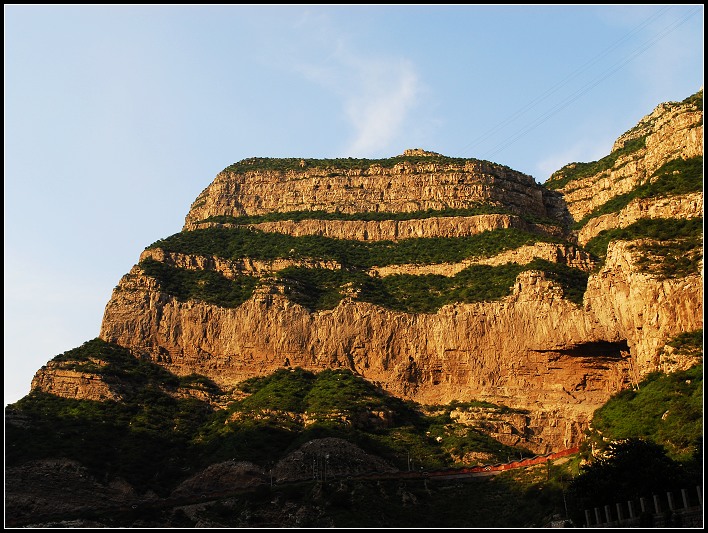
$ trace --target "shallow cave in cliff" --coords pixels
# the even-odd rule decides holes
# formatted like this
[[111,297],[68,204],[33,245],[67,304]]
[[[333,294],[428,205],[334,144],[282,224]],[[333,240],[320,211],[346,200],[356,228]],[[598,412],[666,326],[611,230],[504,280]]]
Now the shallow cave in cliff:
[[577,345],[570,348],[557,351],[562,355],[574,357],[596,358],[603,359],[620,359],[625,355],[629,353],[629,347],[626,340],[616,342],[600,341],[587,342]]

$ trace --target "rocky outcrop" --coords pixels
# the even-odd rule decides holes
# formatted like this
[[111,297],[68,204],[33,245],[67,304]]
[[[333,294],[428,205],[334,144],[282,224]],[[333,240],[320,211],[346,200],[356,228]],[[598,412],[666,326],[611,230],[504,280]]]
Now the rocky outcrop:
[[[410,314],[397,312],[348,298],[331,311],[310,312],[287,299],[272,285],[263,285],[246,303],[232,310],[193,301],[181,302],[158,291],[153,280],[144,276],[138,268],[123,278],[107,307],[101,332],[102,339],[123,345],[181,375],[199,372],[224,386],[289,365],[311,369],[348,368],[397,395],[428,403],[446,403],[452,400],[483,400],[531,411],[526,432],[532,450],[540,452],[576,445],[594,410],[630,382],[657,368],[659,352],[674,334],[702,328],[702,276],[692,276],[676,280],[658,280],[636,268],[636,251],[627,243],[612,243],[603,269],[590,277],[583,309],[562,298],[562,290],[537,272],[522,272],[510,296],[501,301],[443,306],[436,314]],[[557,245],[542,245],[557,254]]]
[[[489,258],[469,258],[458,263],[394,265],[370,269],[369,276],[442,274],[450,277],[472,264],[526,264],[537,257],[590,273],[582,306],[565,299],[562,287],[538,270],[520,273],[506,298],[488,302],[448,304],[434,313],[406,313],[360,301],[354,289],[333,309],[313,312],[287,298],[282,281],[270,274],[287,267],[342,269],[338,262],[288,258],[266,261],[249,258],[225,259],[148,249],[141,257],[185,269],[215,270],[228,278],[249,275],[259,279],[252,296],[238,307],[227,308],[195,300],[181,300],[166,292],[137,265],[123,277],[107,305],[99,337],[130,349],[135,356],[148,359],[179,375],[202,374],[226,389],[247,378],[264,375],[286,366],[310,369],[347,368],[395,395],[427,404],[482,400],[524,411],[524,418],[502,421],[489,429],[504,442],[521,443],[538,454],[578,445],[594,411],[615,393],[655,369],[684,367],[695,355],[667,352],[665,344],[677,334],[702,329],[703,273],[665,280],[642,268],[638,242],[610,242],[604,264],[599,266],[573,242],[527,245]],[[186,218],[185,231],[209,225],[199,222],[214,216],[258,215],[279,212],[401,213],[485,205],[510,213],[459,217],[433,217],[417,220],[294,220],[251,224],[260,231],[372,241],[424,237],[462,237],[501,227],[563,236],[558,226],[531,224],[528,216],[551,217],[568,227],[566,215],[579,219],[609,199],[634,189],[668,160],[702,154],[702,109],[690,102],[661,106],[616,142],[611,166],[591,176],[560,182],[572,166],[564,167],[549,182],[564,185],[555,193],[535,183],[532,178],[491,162],[455,159],[416,151],[394,160],[351,160],[338,169],[323,160],[246,160],[225,170],[199,195]],[[578,235],[583,244],[604,229],[624,227],[641,218],[689,218],[702,216],[702,192],[658,199],[636,200],[617,213],[592,219]],[[68,397],[108,397],[105,384],[79,372],[49,365],[38,373],[33,388]]]
[[[334,310],[311,313],[279,294],[258,292],[239,308],[227,309],[192,301],[182,302],[155,291],[152,281],[136,273],[125,277],[106,309],[101,338],[126,346],[182,376],[198,370],[223,386],[290,365],[315,370],[346,367],[395,394],[426,403],[446,403],[452,400],[482,399],[519,408],[533,407],[543,425],[532,427],[530,440],[539,452],[577,442],[594,409],[629,380],[626,340],[616,331],[605,328],[593,316],[562,298],[562,291],[537,272],[521,273],[512,294],[504,301],[446,306],[435,314],[405,314],[346,298]],[[540,413],[563,412],[553,428]],[[582,346],[595,345],[594,353]]]
[[176,252],[166,252],[159,248],[152,248],[144,251],[140,257],[141,261],[151,259],[173,267],[191,270],[209,270],[218,272],[228,279],[232,279],[244,275],[261,275],[276,272],[290,267],[321,268],[338,270],[342,268],[338,262],[333,260],[288,259],[259,260],[251,258],[246,258],[235,260],[229,260],[214,256],[204,256],[184,254]]
[[364,474],[397,472],[395,468],[380,458],[367,453],[357,446],[343,439],[330,437],[310,441],[285,457],[273,466],[271,473],[274,482],[283,482],[302,481],[314,479],[324,480],[335,478],[344,478]]
[[641,219],[670,218],[690,219],[703,216],[703,192],[661,198],[637,199],[633,201],[619,212],[602,215],[589,220],[578,233],[578,244],[584,245],[604,230],[626,227]]
[[350,213],[372,212],[390,212],[394,213],[476,207],[481,204],[502,206],[514,213],[561,219],[563,214],[556,211],[563,207],[558,201],[557,194],[538,185],[532,177],[493,163],[471,160],[458,163],[438,162],[432,157],[430,162],[422,163],[401,162],[388,169],[376,163],[364,168],[337,169],[317,167],[283,171],[267,169],[224,171],[201,193],[192,205],[185,222],[185,229],[194,223],[215,216],[261,215],[274,212],[319,211]]
[[219,493],[232,492],[236,490],[250,488],[265,484],[268,477],[261,467],[249,462],[232,460],[213,464],[182,482],[171,494],[171,498],[192,498]]
[[47,365],[38,370],[33,379],[31,389],[67,398],[102,401],[109,400],[119,400],[123,397],[111,388],[98,374],[91,372],[85,372],[62,368],[63,364],[50,361]]
[[659,280],[650,273],[642,272],[636,265],[639,254],[636,248],[638,241],[616,241],[609,244],[605,265],[597,275],[590,277],[585,298],[585,309],[593,314],[606,327],[618,332],[631,345],[639,375],[659,369],[659,355],[667,341],[679,333],[694,331],[703,328],[703,273],[680,278]]
[[[703,155],[703,140],[702,109],[690,102],[661,104],[649,115],[643,118],[637,126],[619,138],[615,143],[612,151],[619,153],[633,141],[644,138],[644,146],[638,148],[618,156],[609,168],[604,168],[591,175],[572,180],[556,190],[562,193],[568,209],[573,218],[577,221],[614,197],[631,191],[644,182],[660,167],[667,162],[680,157],[685,159]],[[556,183],[575,173],[578,165],[574,163],[565,167],[553,174],[545,184],[552,187]]]
[[[399,274],[420,275],[434,274],[448,276],[454,276],[466,268],[474,264],[496,266],[512,263],[525,265],[537,258],[590,272],[595,266],[595,261],[590,254],[568,244],[540,242],[503,252],[492,257],[467,259],[456,263],[419,264],[403,264],[373,267],[367,271],[369,275],[382,277]],[[340,270],[343,266],[335,260],[284,259],[260,260],[249,258],[234,260],[223,259],[217,256],[204,256],[184,254],[176,252],[166,252],[158,247],[143,251],[140,257],[141,261],[149,259],[178,268],[190,270],[206,270],[218,272],[228,279],[232,279],[245,275],[257,276],[274,273],[290,267],[315,268],[334,270]],[[134,269],[131,274],[140,274],[140,270]]]
[[[364,241],[398,240],[412,238],[465,237],[479,234],[490,230],[513,228],[533,233],[561,237],[565,232],[561,226],[530,223],[518,216],[502,214],[449,217],[434,217],[412,220],[359,221],[355,220],[312,220],[265,222],[247,226],[263,232],[275,232],[294,236],[315,235],[331,238]],[[187,224],[184,229],[188,231],[210,227],[239,227],[235,224],[203,221]]]
[[554,243],[536,243],[532,245],[524,246],[515,249],[506,251],[489,258],[477,258],[464,260],[456,263],[449,263],[418,265],[413,264],[391,265],[380,267],[373,267],[368,271],[371,275],[384,277],[397,274],[420,275],[426,275],[431,274],[447,276],[454,276],[463,270],[474,264],[481,264],[495,266],[511,263],[525,265],[537,258],[589,272],[594,268],[595,262],[589,254],[571,245]]
[[118,478],[107,481],[96,479],[89,470],[78,462],[64,459],[49,459],[29,462],[18,466],[8,467],[5,471],[5,513],[15,523],[25,524],[66,514],[80,515],[84,513],[88,515],[97,508],[111,509],[145,501],[146,497],[138,495],[130,485],[123,480]]

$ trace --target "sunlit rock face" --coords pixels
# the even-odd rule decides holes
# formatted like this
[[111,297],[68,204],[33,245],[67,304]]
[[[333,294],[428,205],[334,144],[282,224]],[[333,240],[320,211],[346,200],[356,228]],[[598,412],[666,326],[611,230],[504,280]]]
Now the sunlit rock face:
[[[418,149],[390,162],[324,164],[321,160],[297,160],[288,168],[267,168],[262,160],[246,160],[226,169],[199,195],[189,210],[183,231],[241,226],[271,235],[316,236],[360,242],[400,242],[412,238],[464,238],[502,229],[515,229],[540,237],[541,241],[490,255],[443,262],[374,265],[360,272],[375,279],[397,276],[455,276],[471,265],[526,265],[537,258],[576,269],[590,275],[582,302],[572,301],[552,275],[537,269],[522,269],[504,297],[469,303],[452,302],[428,313],[405,312],[363,301],[353,288],[333,308],[311,310],[290,298],[286,282],[276,274],[289,268],[340,270],[348,268],[336,259],[317,257],[224,257],[202,253],[181,253],[150,246],[140,258],[185,271],[212,271],[229,280],[248,275],[257,280],[252,294],[237,306],[227,307],[194,298],[178,297],[137,265],[121,279],[106,307],[100,338],[129,348],[136,357],[146,358],[179,375],[203,374],[223,387],[285,367],[311,369],[348,368],[393,394],[427,404],[482,400],[524,411],[488,421],[498,439],[542,452],[577,446],[594,412],[612,395],[654,370],[666,368],[666,343],[678,334],[702,329],[703,303],[702,260],[698,272],[667,278],[645,268],[638,240],[610,242],[603,262],[581,248],[603,230],[626,227],[641,219],[694,219],[702,216],[702,192],[637,199],[617,212],[592,218],[579,230],[571,225],[611,199],[634,189],[669,160],[702,156],[702,111],[689,103],[661,105],[615,143],[613,151],[621,151],[639,138],[643,145],[616,158],[609,167],[595,174],[563,182],[572,165],[559,170],[544,187],[522,173],[485,161],[452,159]],[[71,398],[112,399],[116,393],[99,378],[50,365],[38,372],[32,388]],[[254,216],[313,211],[354,216],[262,220]],[[487,206],[487,213],[440,216],[444,210],[477,208]],[[478,420],[489,414],[459,412],[459,420]],[[428,211],[430,215],[413,219],[392,215]],[[672,360],[673,369],[688,365],[677,355]],[[356,214],[392,214],[374,218]]]

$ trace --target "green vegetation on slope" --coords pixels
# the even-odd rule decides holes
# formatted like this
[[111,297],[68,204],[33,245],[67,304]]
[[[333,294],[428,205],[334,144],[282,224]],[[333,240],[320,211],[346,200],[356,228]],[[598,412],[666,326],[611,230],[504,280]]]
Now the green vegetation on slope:
[[138,264],[146,275],[156,279],[162,291],[184,301],[191,300],[197,300],[227,308],[239,306],[251,296],[258,282],[258,278],[251,276],[243,275],[230,279],[218,272],[209,270],[195,270],[173,267],[152,259],[145,259]]
[[[366,170],[375,165],[385,168],[392,168],[401,163],[428,165],[433,164],[463,166],[469,162],[480,161],[475,159],[449,157],[440,155],[432,156],[398,156],[384,159],[346,158],[317,159],[307,158],[270,158],[256,157],[244,159],[225,168],[223,172],[242,173],[253,171],[301,171],[314,168],[332,170],[331,175],[339,175],[338,171],[355,170]],[[490,163],[490,170],[497,168],[510,170],[509,167]]]
[[[525,265],[510,263],[501,266],[471,265],[452,277],[432,274],[424,275],[399,274],[382,277],[372,277],[358,270],[293,267],[289,267],[277,272],[275,276],[284,283],[284,293],[293,301],[312,311],[334,309],[347,294],[354,295],[359,300],[395,310],[411,313],[435,313],[444,305],[455,303],[467,303],[496,300],[508,295],[519,273],[530,270],[540,270],[562,287],[565,298],[581,306],[589,274],[577,269],[540,259],[535,259]],[[231,280],[214,271],[190,270],[170,266],[147,258],[139,264],[145,273],[156,280],[162,291],[183,301],[196,300],[223,307],[237,307],[253,294],[258,278],[244,275]]]
[[[689,369],[668,374],[656,372],[649,375],[634,387],[615,394],[601,407],[595,411],[587,436],[585,446],[593,449],[595,453],[569,486],[568,501],[575,523],[583,523],[583,510],[640,498],[693,487],[701,483],[703,472],[703,365],[699,364]],[[667,344],[679,351],[690,353],[702,352],[702,330],[679,334]],[[649,521],[640,525],[652,525]]]
[[84,343],[79,347],[67,351],[54,357],[52,361],[60,364],[62,368],[99,375],[108,383],[128,383],[138,388],[149,387],[155,385],[175,387],[180,384],[179,378],[157,365],[134,357],[127,349],[97,338]]
[[700,89],[699,91],[688,97],[681,102],[681,104],[685,104],[695,106],[699,110],[703,111],[703,89]]
[[685,219],[671,219],[641,219],[627,227],[602,231],[585,245],[586,250],[602,258],[606,256],[609,242],[619,240],[629,241],[646,238],[650,241],[635,245],[637,250],[644,255],[638,263],[642,271],[654,274],[660,279],[666,279],[685,276],[697,272],[702,256],[703,218]]
[[[38,459],[64,457],[78,461],[98,476],[120,476],[142,491],[149,489],[166,496],[182,480],[210,464],[231,459],[249,461],[265,466],[288,454],[307,441],[328,436],[343,438],[405,469],[408,455],[420,465],[428,468],[452,465],[468,451],[486,451],[495,463],[527,451],[502,445],[476,429],[455,424],[446,409],[429,416],[418,406],[391,396],[372,384],[346,370],[327,370],[317,374],[299,369],[281,370],[269,376],[248,380],[240,386],[250,396],[231,403],[227,409],[214,410],[208,403],[192,399],[176,399],[171,393],[181,381],[157,365],[136,359],[124,348],[96,339],[75,350],[59,355],[56,360],[67,363],[97,360],[96,354],[123,367],[141,368],[141,372],[125,374],[124,391],[130,391],[121,402],[66,399],[35,391],[8,408],[22,416],[23,424],[6,424],[6,467]],[[214,384],[202,376],[190,376],[184,382]],[[294,415],[308,414],[308,423]],[[384,421],[374,413],[389,413]]]
[[410,313],[435,313],[444,305],[455,303],[467,303],[496,300],[508,295],[519,273],[530,270],[540,270],[563,288],[565,298],[581,306],[587,284],[588,274],[577,269],[539,259],[524,265],[510,263],[498,266],[471,265],[453,277],[432,274],[424,275],[398,274],[384,277],[371,277],[359,272],[320,269],[288,268],[277,273],[278,277],[289,282],[286,286],[286,293],[290,299],[311,310],[333,309],[347,293],[356,293],[357,299],[387,308]]
[[552,174],[550,178],[543,184],[550,189],[555,190],[564,188],[568,183],[595,175],[603,171],[611,169],[619,158],[638,151],[645,147],[646,136],[642,136],[628,142],[620,149],[614,151],[608,155],[597,161],[585,163],[577,162],[569,164]]
[[633,200],[639,198],[653,198],[680,195],[694,192],[703,191],[703,157],[695,157],[687,160],[680,158],[670,161],[655,171],[647,181],[628,193],[616,196],[604,204],[599,206],[574,225],[573,229],[580,229],[591,219],[606,214],[618,212],[625,207]]
[[[701,88],[699,91],[679,102],[673,101],[663,103],[664,110],[670,112],[680,107],[687,105],[692,106],[697,110],[703,111],[703,91]],[[665,113],[660,115],[644,120],[643,120],[623,134],[623,136],[629,135],[641,129],[648,129],[653,127],[658,119],[665,117]]]
[[668,342],[667,344],[673,348],[679,353],[688,355],[698,353],[702,353],[703,347],[703,329],[681,333]]
[[[342,265],[344,269],[304,268],[289,267],[275,275],[286,282],[285,292],[291,299],[312,310],[332,309],[348,293],[357,293],[360,300],[407,312],[432,312],[449,303],[493,300],[507,295],[517,275],[524,270],[542,270],[563,286],[567,299],[581,304],[588,277],[581,271],[538,259],[526,265],[509,264],[500,266],[472,265],[452,278],[439,275],[398,275],[374,278],[361,271],[370,267],[400,264],[434,264],[459,261],[473,257],[490,257],[504,251],[540,241],[551,243],[554,239],[513,229],[502,229],[462,238],[417,238],[398,241],[363,242],[313,236],[295,237],[240,228],[209,228],[190,232],[182,232],[148,246],[171,252],[236,259],[247,257],[266,260],[279,258],[333,260]],[[147,259],[139,264],[146,274],[157,279],[162,290],[181,299],[195,299],[226,307],[236,307],[251,295],[257,282],[256,277],[244,276],[229,280],[217,272],[180,269]]]
[[[642,438],[666,447],[670,457],[676,460],[689,460],[700,451],[703,428],[703,364],[685,371],[675,372],[671,374],[655,373],[649,375],[640,383],[637,390],[627,389],[615,395],[603,406],[595,412],[592,423],[593,428],[603,437],[612,441],[631,438]],[[597,445],[601,446],[602,439],[596,437]]]
[[469,303],[496,300],[509,294],[517,276],[523,271],[536,270],[545,272],[549,278],[560,284],[567,299],[580,305],[587,285],[588,273],[559,264],[540,259],[536,259],[524,265],[510,263],[498,266],[472,265],[453,277],[434,275],[415,276],[403,274],[371,279],[368,284],[363,286],[359,296],[361,300],[401,311],[430,313],[435,312],[444,305],[455,303]]
[[[568,498],[570,511],[576,524],[584,523],[584,510],[622,503],[632,500],[637,504],[640,497],[651,498],[651,494],[662,495],[671,490],[676,496],[681,489],[688,489],[701,484],[702,470],[700,463],[682,463],[672,460],[661,445],[639,438],[630,438],[622,441],[613,441],[607,446],[603,455],[598,455],[588,464],[581,467],[580,475],[573,479],[570,484]],[[640,517],[640,526],[651,526],[651,514],[643,513]]]
[[[294,441],[300,444],[317,437],[336,436],[344,438],[400,466],[401,459],[409,455],[426,468],[448,466],[470,451],[485,452],[500,459],[529,452],[503,445],[476,429],[458,425],[449,417],[453,407],[463,407],[463,403],[448,407],[430,406],[423,409],[411,402],[406,402],[389,394],[348,370],[325,370],[316,374],[299,368],[279,370],[268,376],[249,379],[240,385],[240,389],[251,394],[246,398],[229,405],[229,413],[245,413],[252,417],[255,412],[272,423],[276,421],[294,431],[303,427],[292,419],[284,420],[283,413],[304,414],[319,421]],[[487,403],[479,404],[500,413],[511,412],[508,408]],[[386,419],[382,420],[371,413],[387,413]]]
[[197,222],[198,224],[211,222],[238,225],[248,225],[266,222],[317,220],[370,221],[384,221],[393,220],[398,221],[426,219],[436,217],[466,217],[491,214],[504,214],[517,216],[528,222],[533,223],[558,226],[559,222],[553,219],[539,217],[535,215],[524,213],[518,214],[502,207],[488,204],[484,204],[475,207],[467,208],[449,208],[441,210],[430,209],[426,210],[406,212],[365,212],[351,213],[316,211],[304,211],[274,212],[261,215],[246,215],[237,217],[225,215],[216,215]]
[[[601,172],[612,168],[620,157],[633,153],[645,147],[646,143],[646,134],[629,141],[620,149],[597,161],[586,163],[570,163],[551,175],[544,185],[550,189],[562,189],[570,182],[595,175]],[[691,105],[702,111],[703,107],[703,89],[688,97],[681,102],[670,102],[666,104],[669,108],[684,105]],[[649,128],[652,123],[642,122],[623,134],[625,136],[635,132],[640,128]]]
[[193,255],[216,256],[227,259],[251,258],[265,260],[283,258],[302,259],[335,260],[347,268],[365,269],[370,267],[412,263],[429,264],[460,261],[472,257],[490,257],[504,251],[539,242],[559,242],[555,238],[526,232],[512,228],[487,231],[473,236],[456,238],[414,238],[397,241],[363,241],[336,239],[313,235],[297,237],[278,233],[267,233],[247,228],[208,228],[179,233],[151,244],[147,249],[160,248],[168,252],[175,252]]

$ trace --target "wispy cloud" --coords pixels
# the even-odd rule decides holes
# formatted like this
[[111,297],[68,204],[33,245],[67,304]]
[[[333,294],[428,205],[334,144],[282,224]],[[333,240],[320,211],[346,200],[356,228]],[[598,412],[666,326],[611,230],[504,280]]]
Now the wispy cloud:
[[[334,31],[326,18],[318,17],[316,34],[309,35],[327,46],[331,52],[319,63],[303,62],[296,66],[297,71],[312,81],[331,91],[341,99],[342,113],[352,128],[352,132],[343,149],[345,155],[362,157],[386,153],[405,132],[407,122],[420,103],[424,88],[414,64],[410,60],[400,57],[381,57],[360,52],[340,33]],[[308,25],[300,21],[300,26]]]
[[389,146],[402,132],[407,119],[417,103],[420,90],[420,83],[413,67],[408,61],[403,60],[396,63],[378,62],[363,63],[360,67],[359,90],[346,96],[344,104],[346,114],[354,128],[354,136],[346,150],[354,156],[362,156],[377,152]]

